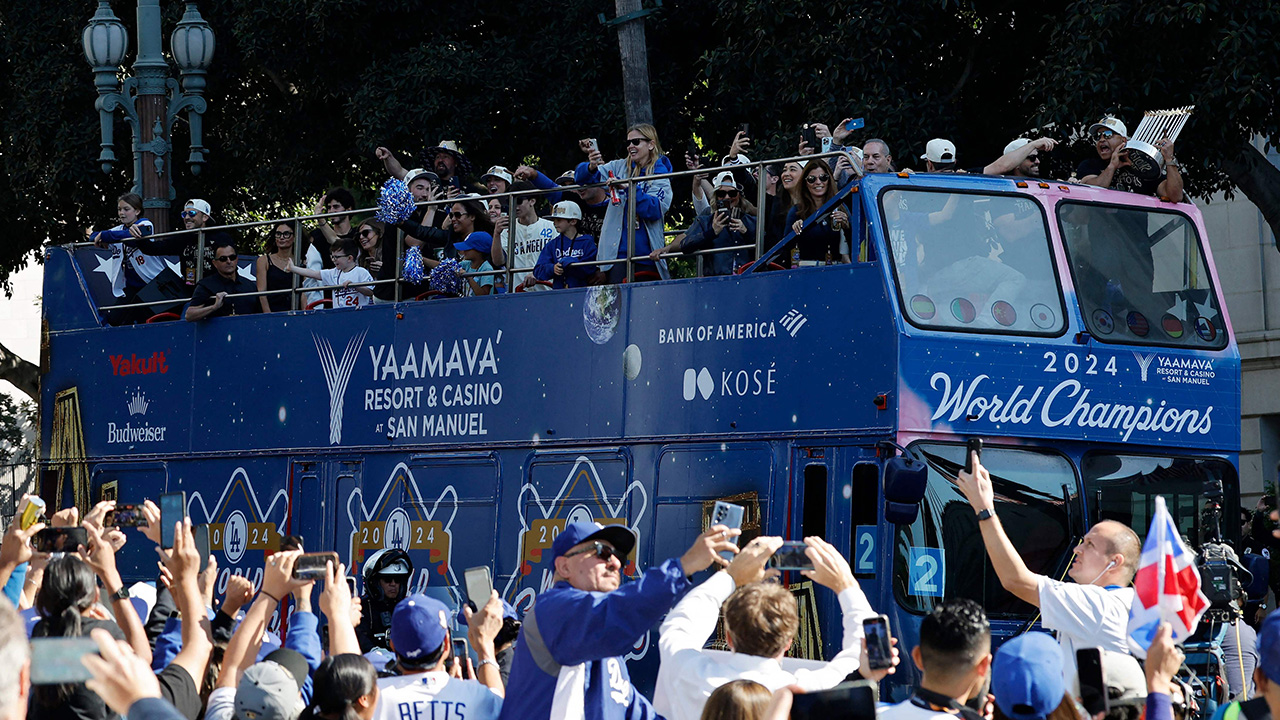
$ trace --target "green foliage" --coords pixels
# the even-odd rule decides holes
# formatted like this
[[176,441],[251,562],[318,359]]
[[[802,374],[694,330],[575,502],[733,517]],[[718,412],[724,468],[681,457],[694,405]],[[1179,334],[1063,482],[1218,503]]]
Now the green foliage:
[[[962,166],[989,162],[1009,140],[1035,128],[1062,138],[1111,109],[1134,127],[1140,110],[1196,103],[1198,112],[1179,143],[1179,156],[1194,167],[1190,188],[1201,195],[1232,184],[1213,160],[1254,132],[1276,136],[1277,7],[1262,0],[1222,2],[1075,0],[1065,6],[1001,0],[832,3],[813,0],[670,0],[645,20],[654,113],[663,143],[681,170],[684,146],[695,135],[714,153],[724,153],[739,123],[751,122],[755,158],[793,153],[802,123],[865,116],[868,126],[851,140],[887,139],[900,165],[915,165],[926,139],[943,135],[958,143]],[[385,144],[412,167],[420,150],[445,138],[461,140],[477,170],[535,155],[551,177],[581,161],[576,139],[597,136],[606,155],[621,154],[624,122],[617,34],[596,20],[613,5],[599,0],[520,3],[468,0],[432,4],[404,0],[203,0],[199,8],[216,32],[217,48],[209,76],[206,139],[211,161],[197,177],[178,164],[176,198],[207,197],[222,221],[284,216],[311,206],[328,187],[345,183],[370,205],[384,174],[372,151]],[[82,56],[79,33],[97,5],[91,0],[31,0],[0,5],[0,168],[0,212],[9,220],[6,242],[0,244],[0,283],[41,243],[81,240],[87,227],[114,224],[113,198],[128,189],[132,165],[128,126],[117,116],[115,149],[120,162],[109,176],[97,169],[99,135],[92,75]],[[1066,177],[1089,148],[1078,148],[1075,157],[1058,151],[1052,174]],[[187,141],[184,121],[175,125],[175,157],[185,160]],[[165,42],[184,4],[165,3]],[[133,3],[117,2],[115,12],[133,33]],[[676,226],[691,219],[686,204],[668,218]],[[688,199],[688,182],[676,184],[677,198]]]
[[16,402],[9,394],[0,393],[0,466],[16,464],[24,464],[32,462],[35,456],[35,447],[34,438],[35,432],[36,410],[34,403],[27,401]]

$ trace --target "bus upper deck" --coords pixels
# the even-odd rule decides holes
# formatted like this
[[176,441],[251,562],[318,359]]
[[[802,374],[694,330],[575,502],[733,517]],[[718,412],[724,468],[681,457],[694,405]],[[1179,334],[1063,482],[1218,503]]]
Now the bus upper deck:
[[[965,436],[986,436],[1002,515],[1035,571],[1058,575],[1076,538],[1091,521],[1110,516],[1144,527],[1153,494],[1164,494],[1187,533],[1201,532],[1207,480],[1235,488],[1240,423],[1240,362],[1199,215],[1193,206],[1082,186],[957,175],[869,175],[842,192],[866,260],[830,266],[772,269],[785,240],[742,275],[117,327],[101,326],[102,252],[92,248],[50,248],[46,260],[42,442],[47,496],[84,504],[105,495],[134,502],[164,490],[186,489],[192,518],[215,527],[213,546],[227,572],[250,572],[282,531],[304,534],[310,549],[336,549],[349,564],[392,544],[409,551],[420,573],[414,581],[457,602],[461,568],[488,564],[504,597],[526,608],[549,580],[547,548],[566,520],[590,517],[630,525],[642,538],[627,569],[662,561],[708,521],[709,502],[729,497],[747,506],[750,530],[797,538],[818,533],[845,550],[873,605],[890,614],[909,648],[918,618],[939,596],[964,595],[987,603],[1000,632],[1013,632],[1031,618],[1030,609],[1000,591],[953,482]],[[838,642],[838,606],[797,579],[807,629],[799,654],[826,655]],[[928,478],[913,498],[890,479],[894,443],[922,462]],[[631,657],[649,655],[644,641]]]

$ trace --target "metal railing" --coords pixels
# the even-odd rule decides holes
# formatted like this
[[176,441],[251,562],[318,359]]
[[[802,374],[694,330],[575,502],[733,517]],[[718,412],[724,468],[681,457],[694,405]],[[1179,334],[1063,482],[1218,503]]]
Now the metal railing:
[[[711,175],[723,171],[753,171],[756,177],[756,229],[753,243],[688,252],[697,259],[698,274],[702,274],[702,258],[713,254],[753,250],[756,259],[746,272],[754,272],[765,256],[764,242],[767,220],[765,213],[767,190],[762,174],[766,165],[844,157],[853,166],[854,160],[849,152],[842,150],[666,173],[614,179],[606,182],[480,195],[468,195],[417,202],[419,208],[437,209],[467,200],[477,200],[484,204],[496,198],[506,207],[509,224],[506,230],[506,261],[501,269],[460,273],[463,278],[502,275],[504,287],[512,291],[513,275],[533,272],[534,267],[513,267],[517,218],[516,207],[520,199],[595,188],[607,189],[612,186],[625,188],[625,218],[632,219],[625,223],[626,256],[574,263],[575,266],[602,267],[626,263],[626,282],[634,282],[637,263],[654,263],[647,255],[635,258],[636,224],[636,184],[701,175]],[[303,222],[361,215],[373,216],[379,208],[369,207],[317,214],[299,215],[276,219],[170,231],[145,236],[149,240],[196,233],[195,278],[197,283],[203,278],[207,234],[214,232],[291,225],[294,232],[292,258],[295,265],[303,266],[302,247]],[[395,275],[391,278],[358,283],[360,287],[374,287],[395,284],[394,302],[402,301],[405,231],[387,223],[387,229],[395,228]],[[301,294],[341,289],[346,285],[303,286],[299,275],[292,273],[292,288],[236,293],[236,297],[265,297],[290,294],[292,310],[297,310]],[[170,298],[165,300],[95,306],[101,312],[183,304],[186,298]],[[848,194],[848,187],[839,190],[836,198],[804,220],[802,229],[826,214]],[[797,234],[788,227],[779,242],[770,249],[770,257]],[[388,233],[384,231],[380,255],[386,258]],[[91,241],[66,245],[72,249],[97,245]],[[685,231],[664,231],[663,237],[680,235]],[[132,243],[127,240],[106,245]],[[268,236],[268,245],[274,241]]]

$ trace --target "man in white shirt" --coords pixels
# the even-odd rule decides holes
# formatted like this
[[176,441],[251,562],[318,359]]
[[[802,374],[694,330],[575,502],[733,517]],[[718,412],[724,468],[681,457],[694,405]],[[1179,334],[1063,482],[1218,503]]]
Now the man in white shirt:
[[1134,596],[1131,584],[1141,557],[1141,541],[1133,530],[1116,521],[1100,521],[1093,526],[1073,551],[1074,558],[1068,573],[1073,583],[1062,582],[1030,571],[1008,538],[995,514],[995,497],[990,475],[974,453],[972,457],[973,474],[960,471],[957,484],[975,511],[985,547],[1002,586],[1013,595],[1039,608],[1043,627],[1056,631],[1063,655],[1064,675],[1070,687],[1075,688],[1078,684],[1075,656],[1077,648],[1096,648],[1128,654],[1126,635],[1129,612]]
[[[795,668],[802,663],[782,660],[799,626],[795,597],[784,586],[764,582],[766,561],[784,542],[779,537],[759,537],[747,545],[731,562],[726,572],[718,573],[692,590],[671,610],[660,629],[659,648],[661,660],[654,697],[654,710],[669,720],[698,720],[709,695],[723,684],[736,679],[754,680],[772,691],[794,684],[808,690],[828,689],[840,683],[849,673],[859,670],[863,635],[862,620],[876,615],[838,549],[818,537],[806,538],[806,555],[814,562],[814,570],[802,571],[807,578],[836,592],[843,614],[843,650],[825,664],[807,662],[805,668]],[[723,603],[726,634],[732,653],[702,649],[714,631]]]
[[[511,267],[516,268],[534,268],[545,245],[558,234],[552,221],[538,217],[536,209],[537,197],[532,195],[517,196],[514,246],[512,250]],[[502,215],[494,226],[496,231],[490,254],[492,266],[496,269],[507,265],[508,236],[509,217]],[[513,274],[511,291],[523,283],[526,290],[547,290],[548,286],[538,284],[531,271]],[[532,191],[537,189],[528,181],[517,181],[509,187],[512,192]]]
[[369,271],[357,264],[358,247],[355,241],[343,238],[334,244],[330,256],[334,264],[334,268],[327,268],[319,270],[294,265],[290,259],[287,270],[303,277],[318,279],[322,286],[341,286],[332,291],[334,308],[372,305],[373,287],[358,283],[370,283],[374,280]]
[[992,662],[990,625],[983,609],[972,600],[962,598],[945,601],[936,606],[922,621],[920,629],[920,644],[912,650],[912,658],[921,671],[921,682],[912,697],[900,703],[881,709],[876,720],[952,720],[959,716],[967,720],[979,720],[980,714],[963,704],[972,698],[986,696]]
[[[452,677],[446,669],[446,662],[451,660],[452,644],[448,628],[449,611],[444,604],[423,594],[412,594],[396,605],[388,634],[401,676],[380,679],[375,720],[403,720],[407,718],[446,720],[492,720],[497,717],[503,702],[503,688],[494,654],[493,638],[501,627],[501,604],[494,592],[490,604],[469,618],[469,633],[480,662],[474,671],[480,681]],[[468,663],[468,658],[459,658],[459,663]]]

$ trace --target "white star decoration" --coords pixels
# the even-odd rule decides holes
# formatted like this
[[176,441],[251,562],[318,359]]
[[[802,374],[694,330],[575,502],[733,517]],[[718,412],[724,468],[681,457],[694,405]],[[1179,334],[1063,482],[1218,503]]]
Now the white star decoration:
[[253,265],[240,265],[238,268],[238,274],[243,277],[251,281],[255,281],[256,283],[255,269]]
[[96,256],[98,263],[98,267],[94,268],[94,272],[100,272],[107,276],[110,283],[114,286],[121,270],[121,264],[122,256],[113,254],[108,254],[104,256],[100,255]]
[[1185,323],[1187,319],[1187,302],[1179,295],[1175,295],[1175,301],[1173,306],[1167,310],[1167,313],[1176,317]]
[[1218,311],[1210,304],[1210,298],[1206,298],[1206,300],[1203,304],[1199,303],[1195,303],[1195,306],[1200,317],[1204,318],[1211,321],[1218,316]]

